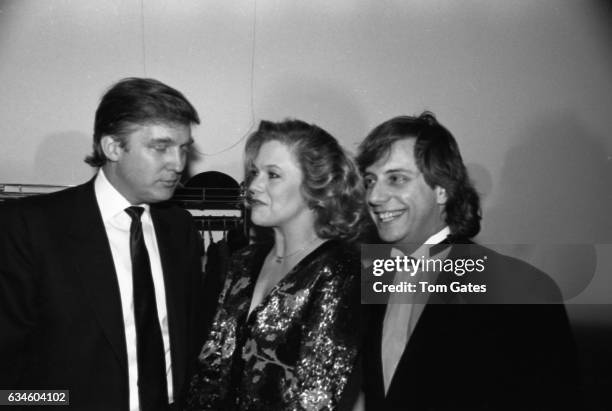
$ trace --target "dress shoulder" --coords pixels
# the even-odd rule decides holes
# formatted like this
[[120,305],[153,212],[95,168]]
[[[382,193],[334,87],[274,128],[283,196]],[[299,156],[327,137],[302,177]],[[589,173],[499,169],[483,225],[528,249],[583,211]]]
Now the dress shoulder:
[[348,243],[341,241],[331,240],[323,252],[316,256],[315,259],[320,265],[322,270],[334,276],[341,276],[354,277],[359,276],[360,270],[360,252],[358,246],[352,243]]

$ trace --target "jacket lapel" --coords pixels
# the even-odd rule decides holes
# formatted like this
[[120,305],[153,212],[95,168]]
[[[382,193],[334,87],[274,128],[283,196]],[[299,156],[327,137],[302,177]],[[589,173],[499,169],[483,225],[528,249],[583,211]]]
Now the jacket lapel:
[[[424,308],[419,318],[402,354],[394,375],[391,381],[387,396],[389,396],[396,385],[403,387],[410,382],[405,379],[406,375],[398,376],[402,371],[408,367],[412,367],[418,370],[409,373],[410,376],[419,375],[418,367],[410,363],[414,358],[415,353],[424,352],[431,339],[438,333],[443,332],[444,324],[448,320],[439,306],[454,303],[460,303],[457,296],[451,294],[446,297],[436,297],[436,301],[432,303],[432,296],[429,297],[428,302]],[[454,240],[448,238],[437,245],[432,247],[431,254],[437,254],[450,245],[451,249],[445,259],[450,260],[459,258],[460,256],[454,244],[472,244],[469,240],[456,239]],[[378,344],[378,361],[381,370],[380,381],[382,381],[382,364],[381,353],[382,331],[382,324],[384,317],[384,309],[380,323],[380,330],[381,334],[377,336]],[[439,273],[436,284],[451,284],[453,274]]]
[[187,336],[188,326],[187,322],[188,318],[188,274],[185,267],[188,262],[184,260],[185,252],[180,248],[184,242],[174,234],[180,230],[173,230],[173,223],[168,219],[163,210],[153,205],[151,209],[151,213],[155,230],[163,273],[166,298],[167,319],[169,329],[173,380],[175,396],[180,392],[187,365],[183,359],[188,351],[187,343],[189,336]]
[[85,293],[86,299],[90,304],[101,327],[120,364],[127,369],[127,357],[123,316],[118,282],[109,243],[95,196],[93,180],[79,188],[74,205],[71,225],[69,231],[69,241],[73,242],[69,249],[78,250],[73,257],[76,263],[78,276]]
[[369,387],[368,390],[373,394],[374,398],[381,400],[385,398],[382,368],[382,334],[383,322],[387,305],[385,304],[375,304],[367,306],[370,311],[369,328],[366,334],[366,354],[364,358],[365,367],[369,375],[367,379]]

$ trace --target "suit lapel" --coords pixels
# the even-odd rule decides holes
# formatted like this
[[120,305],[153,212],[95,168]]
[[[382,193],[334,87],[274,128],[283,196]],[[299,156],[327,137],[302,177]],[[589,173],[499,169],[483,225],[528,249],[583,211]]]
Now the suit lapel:
[[188,262],[184,260],[185,254],[180,245],[185,243],[179,238],[174,238],[177,230],[173,230],[173,223],[168,219],[163,210],[159,209],[155,206],[151,206],[151,213],[155,230],[163,273],[166,298],[167,319],[169,329],[173,378],[175,395],[180,392],[184,374],[187,365],[183,359],[188,350],[187,343],[189,337],[187,336],[188,324],[186,323],[188,316],[187,278],[185,266]]
[[[444,313],[439,310],[439,305],[451,304],[453,301],[457,304],[457,296],[453,295],[447,297],[436,297],[436,301],[432,303],[432,296],[429,297],[428,302],[424,308],[420,316],[401,356],[397,366],[396,371],[391,381],[387,396],[388,397],[397,384],[400,390],[410,383],[405,377],[408,375],[411,377],[419,374],[418,366],[414,363],[415,359],[420,361],[420,358],[415,357],[415,353],[420,353],[427,352],[427,346],[434,337],[440,332],[444,332],[444,325],[448,318],[445,318]],[[452,245],[465,242],[452,241],[447,239],[432,248],[432,253],[437,254],[450,244],[450,249],[446,258],[448,260],[459,258],[457,248]],[[382,324],[384,317],[384,309],[380,321],[380,335],[377,336],[378,344],[378,362],[380,365],[380,381],[382,381],[382,363],[381,354],[382,332]],[[439,273],[436,284],[450,284],[453,274]],[[402,372],[407,369],[413,370],[407,375]]]
[[385,304],[369,305],[371,315],[370,320],[370,332],[367,333],[367,345],[368,347],[366,356],[364,356],[364,362],[371,364],[367,369],[367,373],[373,373],[367,378],[370,383],[370,389],[376,398],[385,399],[382,365],[382,337],[383,323],[387,305]]
[[121,301],[117,277],[110,248],[109,243],[95,196],[93,179],[78,189],[74,206],[71,225],[69,231],[70,250],[78,250],[73,257],[76,263],[78,276],[85,293],[86,299],[90,304],[101,327],[120,364],[127,369],[127,357],[125,335]]

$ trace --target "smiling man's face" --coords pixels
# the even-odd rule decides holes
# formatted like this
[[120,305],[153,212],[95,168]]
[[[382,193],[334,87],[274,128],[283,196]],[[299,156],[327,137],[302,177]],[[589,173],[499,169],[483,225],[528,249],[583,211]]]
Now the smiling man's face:
[[371,215],[376,225],[380,238],[384,241],[390,243],[422,243],[428,238],[439,231],[446,225],[444,221],[443,212],[446,196],[445,192],[437,186],[433,188],[427,184],[422,173],[418,168],[414,155],[415,138],[406,138],[393,143],[388,154],[365,169],[364,178],[367,190],[366,197]]

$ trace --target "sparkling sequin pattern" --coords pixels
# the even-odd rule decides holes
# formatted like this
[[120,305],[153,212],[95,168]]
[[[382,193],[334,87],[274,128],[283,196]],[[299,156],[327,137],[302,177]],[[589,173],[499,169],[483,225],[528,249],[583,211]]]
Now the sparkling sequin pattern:
[[235,409],[241,410],[336,410],[354,363],[361,340],[361,328],[359,289],[359,255],[356,249],[338,241],[328,241],[302,260],[264,299],[260,305],[247,317],[255,281],[269,247],[251,246],[233,257],[211,332],[199,355],[199,368],[191,381],[187,410]]

